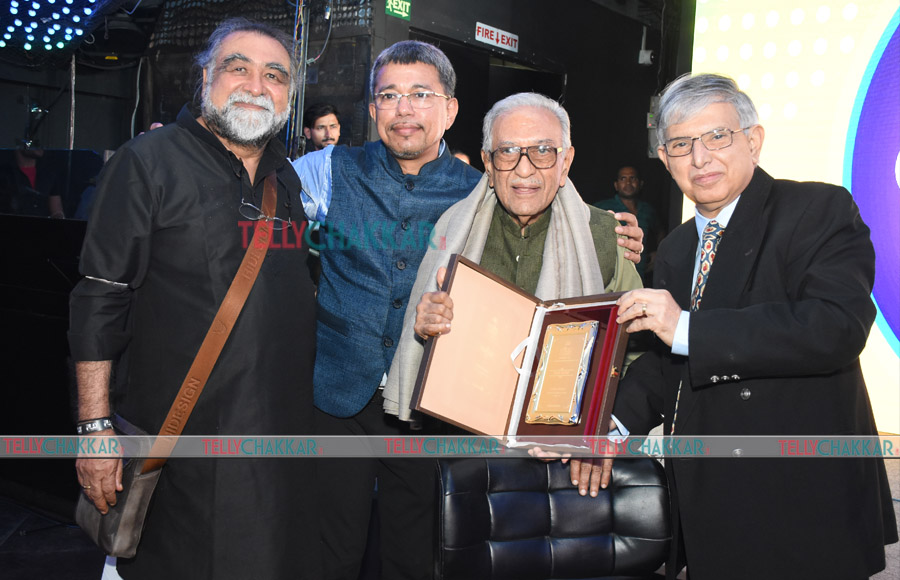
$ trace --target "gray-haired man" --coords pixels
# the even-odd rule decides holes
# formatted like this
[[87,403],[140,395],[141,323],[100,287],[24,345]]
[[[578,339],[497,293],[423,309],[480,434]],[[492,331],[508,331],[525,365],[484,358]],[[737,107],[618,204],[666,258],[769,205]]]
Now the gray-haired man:
[[[185,435],[293,435],[312,431],[312,375],[315,313],[313,288],[296,232],[305,221],[297,177],[285,160],[285,148],[272,138],[286,121],[295,81],[290,38],[264,24],[234,18],[216,29],[197,61],[202,70],[202,102],[199,118],[184,107],[176,123],[140,136],[122,147],[102,172],[82,254],[83,279],[72,292],[69,340],[78,375],[80,429],[91,431],[86,436],[112,435],[107,419],[115,412],[152,435],[158,432],[246,252],[247,230],[259,219],[264,178],[273,171],[278,180],[275,228],[283,230],[291,249],[270,250],[238,320],[185,427]],[[126,579],[184,578],[218,580],[319,578],[317,534],[312,470],[315,463],[286,459],[229,457],[218,459],[170,459],[164,468],[150,507],[136,558],[118,561],[118,572]],[[119,459],[79,459],[76,464],[80,485],[99,511],[106,513],[121,491],[122,463]],[[115,387],[109,384],[113,362],[117,362]]]

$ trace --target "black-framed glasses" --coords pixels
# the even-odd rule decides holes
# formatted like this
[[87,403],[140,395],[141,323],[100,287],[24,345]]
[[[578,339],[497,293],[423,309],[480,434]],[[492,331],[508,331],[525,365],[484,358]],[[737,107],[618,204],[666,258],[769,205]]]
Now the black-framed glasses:
[[664,145],[667,155],[672,157],[688,156],[692,151],[694,141],[699,140],[709,152],[722,149],[729,147],[733,144],[733,134],[745,131],[754,126],[752,125],[736,130],[732,130],[725,128],[718,128],[703,134],[697,137],[677,137],[667,140]]
[[553,167],[557,161],[559,155],[565,148],[546,145],[537,145],[526,147],[513,146],[499,147],[490,153],[491,163],[493,167],[499,171],[509,171],[515,169],[523,156],[527,156],[531,164],[537,169],[547,169]]
[[276,217],[269,217],[264,214],[260,208],[246,201],[242,198],[239,210],[240,215],[248,220],[253,221],[265,220],[272,223],[272,229],[278,231],[289,228],[293,225],[290,217],[286,220]]
[[390,110],[398,108],[400,102],[405,96],[410,106],[416,109],[428,109],[433,107],[439,98],[443,98],[449,100],[451,97],[447,95],[438,93],[434,91],[427,90],[425,91],[417,91],[410,93],[379,92],[374,95],[374,102],[377,109],[384,110]]

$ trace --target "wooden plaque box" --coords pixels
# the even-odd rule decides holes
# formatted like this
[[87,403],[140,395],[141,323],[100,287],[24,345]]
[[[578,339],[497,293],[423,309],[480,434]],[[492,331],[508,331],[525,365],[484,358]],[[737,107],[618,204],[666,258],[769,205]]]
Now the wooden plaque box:
[[[543,302],[459,255],[452,255],[443,288],[453,298],[454,310],[451,333],[428,339],[413,398],[416,409],[477,434],[496,437],[509,446],[529,445],[529,438],[536,436],[584,436],[606,435],[627,344],[627,334],[616,322],[618,293]],[[525,423],[525,405],[530,401],[546,328],[550,325],[596,319],[599,324],[582,401],[581,418],[574,426]],[[565,437],[559,444],[572,444],[572,439]],[[540,445],[553,441],[541,438]]]

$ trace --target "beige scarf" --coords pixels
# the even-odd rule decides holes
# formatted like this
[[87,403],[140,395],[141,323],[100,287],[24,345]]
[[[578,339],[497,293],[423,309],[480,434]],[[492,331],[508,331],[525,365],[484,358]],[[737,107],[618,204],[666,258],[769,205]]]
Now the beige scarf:
[[[418,372],[424,351],[424,344],[414,331],[416,307],[425,293],[437,291],[436,273],[440,267],[446,267],[452,254],[459,253],[476,263],[480,263],[497,199],[495,192],[488,186],[488,176],[484,175],[473,191],[464,199],[451,206],[441,217],[435,226],[431,239],[441,247],[428,250],[419,268],[404,319],[403,330],[384,390],[384,411],[407,421],[413,420],[413,412],[410,406]],[[566,185],[560,188],[552,204],[551,220],[543,252],[542,267],[536,290],[537,297],[546,300],[603,293],[604,287],[593,238],[589,227],[590,209],[583,201],[571,181],[567,180]]]

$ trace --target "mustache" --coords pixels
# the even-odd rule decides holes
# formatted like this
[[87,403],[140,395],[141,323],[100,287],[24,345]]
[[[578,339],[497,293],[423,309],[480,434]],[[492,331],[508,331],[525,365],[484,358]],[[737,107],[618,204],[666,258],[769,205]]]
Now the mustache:
[[400,120],[389,124],[388,129],[393,130],[396,126],[400,125],[407,126],[414,126],[420,129],[425,129],[421,123],[413,122],[406,120]]
[[530,178],[524,179],[513,179],[508,182],[508,187],[517,187],[521,186],[528,187],[541,187],[543,183],[539,180]]
[[225,107],[227,107],[236,103],[243,103],[261,107],[270,113],[274,113],[274,103],[270,97],[265,95],[254,96],[245,92],[233,92],[228,98]]

